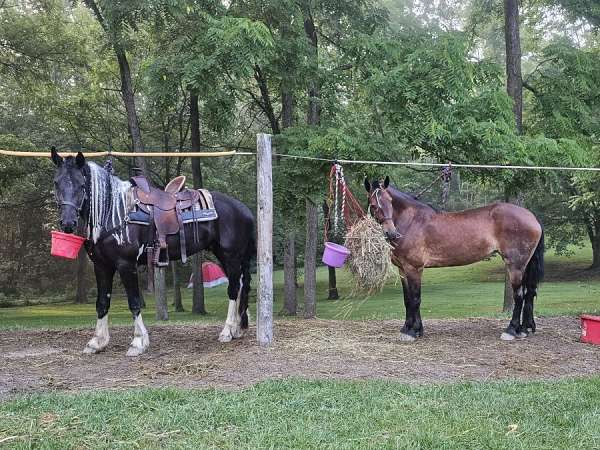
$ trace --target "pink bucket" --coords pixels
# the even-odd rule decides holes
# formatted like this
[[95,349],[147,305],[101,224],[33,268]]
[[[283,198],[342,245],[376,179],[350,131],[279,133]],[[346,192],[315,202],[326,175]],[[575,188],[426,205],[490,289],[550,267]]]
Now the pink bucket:
[[322,262],[331,267],[339,268],[343,266],[347,258],[350,254],[350,251],[346,247],[330,242],[325,242],[325,248],[322,259]]
[[51,231],[52,240],[51,251],[51,255],[62,257],[69,259],[76,259],[81,247],[86,240],[87,239],[73,234],[69,234],[58,231]]

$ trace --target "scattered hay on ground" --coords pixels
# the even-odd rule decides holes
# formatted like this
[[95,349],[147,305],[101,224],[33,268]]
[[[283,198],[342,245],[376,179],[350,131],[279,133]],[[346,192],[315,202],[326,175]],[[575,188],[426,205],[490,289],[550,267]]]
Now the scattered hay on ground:
[[392,252],[393,248],[386,238],[382,226],[371,217],[365,217],[352,226],[346,236],[345,245],[351,252],[349,257],[348,268],[353,277],[355,284],[354,293],[363,293],[370,295],[381,291],[390,277],[394,274],[392,262]]
[[[235,389],[266,380],[293,377],[317,379],[381,379],[420,384],[427,383],[523,379],[544,380],[598,375],[600,368],[600,346],[581,344],[579,320],[575,317],[539,318],[536,335],[510,342],[498,339],[506,324],[506,319],[425,319],[425,336],[410,344],[400,341],[399,334],[403,320],[344,321],[322,320],[282,320],[275,323],[274,344],[268,348],[257,346],[255,338],[256,329],[252,327],[245,338],[224,344],[217,341],[221,325],[156,325],[149,327],[151,346],[147,354],[134,358],[125,357],[131,338],[131,327],[111,327],[111,344],[103,353],[91,356],[80,353],[94,329],[60,330],[18,330],[0,331],[0,400],[17,395],[36,392],[112,389],[120,390],[147,387],[224,388]],[[4,355],[28,349],[29,358],[8,358]],[[57,351],[48,353],[49,344]]]

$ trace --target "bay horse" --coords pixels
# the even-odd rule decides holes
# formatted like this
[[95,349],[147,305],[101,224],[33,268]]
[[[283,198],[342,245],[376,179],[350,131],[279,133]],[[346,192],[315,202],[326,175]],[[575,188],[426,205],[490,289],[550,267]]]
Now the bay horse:
[[382,226],[387,238],[394,247],[392,260],[401,273],[406,313],[406,319],[401,331],[401,340],[412,341],[423,335],[423,326],[420,313],[421,295],[421,279],[424,268],[460,266],[478,262],[496,253],[501,255],[506,266],[513,292],[514,308],[509,325],[501,335],[502,340],[513,340],[517,337],[526,337],[536,329],[533,312],[538,285],[543,277],[544,232],[541,224],[530,210],[508,203],[494,203],[483,207],[456,212],[439,211],[409,195],[391,187],[387,176],[382,186],[379,181],[370,182],[365,178],[365,187],[368,193],[368,204],[371,214]]
[[[149,336],[142,319],[137,266],[148,263],[143,255],[145,249],[154,244],[147,230],[148,226],[129,222],[127,218],[130,208],[132,184],[113,175],[93,162],[87,162],[81,151],[74,157],[63,158],[52,147],[51,158],[55,165],[54,188],[57,202],[60,209],[60,229],[66,233],[73,233],[79,228],[84,230],[87,238],[85,248],[93,263],[97,286],[97,298],[96,302],[97,322],[94,335],[84,348],[84,353],[94,354],[103,351],[109,343],[108,320],[114,273],[118,272],[127,294],[128,304],[134,320],[134,337],[127,352],[127,356],[137,356],[145,352],[149,345]],[[248,207],[239,201],[219,192],[211,192],[218,218],[212,221],[185,224],[185,249],[188,256],[205,249],[212,251],[221,264],[229,280],[228,293],[229,300],[228,317],[218,339],[222,342],[228,342],[243,335],[248,326],[248,297],[251,282],[250,263],[256,252],[254,216]],[[167,236],[168,259],[173,260],[181,259],[180,233]]]

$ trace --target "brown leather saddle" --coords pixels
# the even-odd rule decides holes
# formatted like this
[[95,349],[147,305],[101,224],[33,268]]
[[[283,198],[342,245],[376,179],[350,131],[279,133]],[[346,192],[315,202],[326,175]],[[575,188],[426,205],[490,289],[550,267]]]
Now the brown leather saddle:
[[[149,242],[154,244],[147,247],[148,255],[148,263],[152,263],[158,266],[166,266],[169,262],[167,244],[166,240],[168,235],[173,235],[179,233],[182,263],[187,261],[186,247],[186,241],[184,225],[184,214],[207,208],[215,209],[208,191],[202,191],[184,188],[186,176],[176,177],[168,183],[164,190],[152,187],[144,176],[131,177],[131,182],[133,186],[133,200],[138,209],[150,216],[149,223]],[[161,260],[161,254],[164,250],[165,257]]]

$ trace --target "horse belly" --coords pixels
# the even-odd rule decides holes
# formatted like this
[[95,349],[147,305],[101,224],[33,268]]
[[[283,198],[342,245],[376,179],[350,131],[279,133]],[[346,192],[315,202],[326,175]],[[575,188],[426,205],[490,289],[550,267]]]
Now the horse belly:
[[469,231],[476,231],[463,229],[456,233],[442,235],[432,239],[428,239],[427,246],[425,267],[440,267],[459,266],[471,264],[482,260],[492,255],[496,250],[495,240],[485,233],[473,233]]

